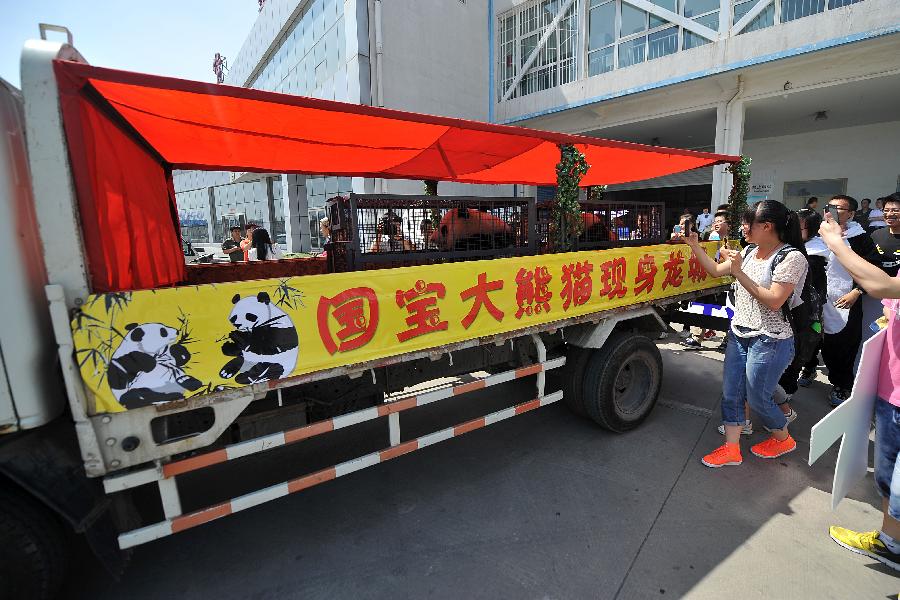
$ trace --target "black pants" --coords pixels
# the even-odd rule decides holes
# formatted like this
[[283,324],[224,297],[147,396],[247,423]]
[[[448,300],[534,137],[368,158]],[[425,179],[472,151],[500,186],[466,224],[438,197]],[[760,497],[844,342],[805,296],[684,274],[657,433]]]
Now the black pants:
[[822,347],[821,340],[812,353],[811,357],[804,363],[801,357],[796,357],[787,368],[778,382],[788,395],[794,395],[798,390],[798,378],[803,369],[813,372],[818,368],[818,354]]
[[823,359],[828,371],[829,382],[835,387],[848,391],[852,389],[855,376],[854,369],[854,362],[862,337],[862,302],[857,301],[850,310],[847,324],[840,332],[833,334],[824,334],[822,353]]

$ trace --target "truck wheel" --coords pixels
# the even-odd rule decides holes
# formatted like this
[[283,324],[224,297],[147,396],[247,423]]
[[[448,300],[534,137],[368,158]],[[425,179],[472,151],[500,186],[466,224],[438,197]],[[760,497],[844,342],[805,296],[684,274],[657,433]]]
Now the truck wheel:
[[600,349],[591,353],[584,373],[583,390],[583,405],[589,416],[601,426],[615,432],[625,432],[638,426],[649,414],[655,405],[660,389],[662,377],[662,361],[660,353],[655,344],[645,336],[628,332],[614,331]]
[[563,400],[566,406],[576,414],[583,417],[588,416],[584,406],[583,385],[585,369],[592,353],[591,349],[586,349],[571,345],[567,345],[566,352],[566,363],[564,369],[559,369],[560,387],[563,391]]
[[[0,597],[21,600],[49,600],[56,597],[65,575],[67,564],[67,555],[64,532],[60,523],[51,512],[33,500],[14,490],[0,488],[0,581],[5,589],[0,589]],[[0,485],[9,486],[8,482],[3,481]]]

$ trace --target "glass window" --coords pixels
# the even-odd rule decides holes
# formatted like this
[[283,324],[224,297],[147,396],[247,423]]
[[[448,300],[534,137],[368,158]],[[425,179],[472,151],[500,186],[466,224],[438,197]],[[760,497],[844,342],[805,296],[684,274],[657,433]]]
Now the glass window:
[[719,0],[684,0],[683,15],[690,18],[698,16],[714,10],[718,10],[720,5]]
[[625,42],[619,42],[619,57],[618,64],[621,69],[625,67],[644,62],[645,56],[646,36],[642,36]]
[[[686,50],[710,43],[710,40],[700,35],[694,33],[684,28],[683,35],[682,49]],[[698,23],[706,26],[714,30],[718,30],[719,12],[717,11],[703,16],[692,19]]]
[[647,13],[630,5],[622,3],[620,37],[623,37],[646,30],[647,26]]
[[[770,4],[751,21],[740,33],[746,33],[768,27],[774,25],[775,8],[774,4]],[[734,8],[734,23],[736,23],[749,12],[756,3],[755,0],[746,0],[740,4],[736,4]]]
[[520,62],[521,66],[525,64],[528,58],[537,46],[539,37],[536,33],[521,40]]
[[589,48],[593,50],[607,46],[615,41],[615,2],[608,2],[591,9],[589,17]]
[[846,6],[860,2],[862,0],[828,0],[828,8],[831,9],[838,8]]
[[674,53],[678,50],[678,26],[674,26],[648,34],[648,60],[660,57]]
[[825,8],[825,0],[781,0],[781,22],[786,22],[822,12]]
[[588,58],[589,66],[589,76],[598,75],[613,70],[614,66],[614,46],[610,46],[590,53]]
[[[677,0],[649,0],[654,4],[658,6],[669,10],[674,13],[677,13]],[[650,29],[665,25],[669,22],[661,18],[651,14],[649,16],[649,25]]]

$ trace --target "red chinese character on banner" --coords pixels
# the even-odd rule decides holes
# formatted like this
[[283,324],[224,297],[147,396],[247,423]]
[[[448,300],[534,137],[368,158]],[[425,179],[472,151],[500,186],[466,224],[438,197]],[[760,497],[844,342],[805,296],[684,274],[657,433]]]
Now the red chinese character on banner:
[[591,273],[593,270],[593,264],[587,261],[583,263],[577,263],[562,265],[563,274],[562,279],[563,288],[560,295],[563,299],[563,309],[567,310],[571,303],[577,306],[585,304],[590,299],[592,291],[592,282]]
[[658,269],[655,263],[655,256],[646,253],[638,262],[637,268],[638,272],[635,278],[635,285],[634,292],[635,296],[643,292],[649,293],[652,291]]
[[517,290],[516,297],[518,308],[515,317],[520,320],[523,314],[531,315],[550,311],[549,300],[553,295],[546,287],[552,278],[546,267],[538,267],[531,271],[521,268],[516,275]]
[[488,312],[496,321],[501,322],[505,312],[498,309],[492,302],[488,296],[488,292],[499,290],[503,288],[503,281],[499,280],[488,282],[485,273],[478,274],[478,281],[476,285],[461,292],[460,295],[461,300],[465,301],[474,297],[475,299],[468,313],[460,322],[467,330],[475,320],[480,311],[481,307],[484,306]]
[[689,260],[689,271],[688,276],[695,284],[705,280],[707,277],[707,273],[695,255],[692,254]]
[[[345,352],[359,348],[371,340],[377,328],[379,316],[378,299],[373,289],[365,287],[357,287],[346,290],[331,298],[320,296],[317,313],[317,321],[321,340],[330,354]],[[342,328],[334,336],[329,325],[329,310],[333,307],[331,315]],[[368,308],[368,319],[366,314]]]
[[670,285],[674,287],[680,287],[683,281],[682,266],[684,262],[684,257],[682,251],[671,252],[669,260],[664,263],[663,266],[666,272],[665,278],[662,284],[662,289],[666,289]]
[[598,295],[606,295],[610,300],[616,297],[622,298],[626,295],[627,289],[624,285],[626,274],[626,261],[624,257],[619,257],[601,264],[602,273],[601,280],[603,286]]
[[405,291],[401,290],[396,290],[396,302],[398,307],[407,309],[410,316],[405,320],[410,329],[397,334],[398,341],[403,342],[415,337],[429,333],[448,329],[448,322],[440,320],[439,310],[436,306],[438,299],[443,299],[445,295],[445,286],[440,283],[426,283],[422,280],[418,280],[413,288]]

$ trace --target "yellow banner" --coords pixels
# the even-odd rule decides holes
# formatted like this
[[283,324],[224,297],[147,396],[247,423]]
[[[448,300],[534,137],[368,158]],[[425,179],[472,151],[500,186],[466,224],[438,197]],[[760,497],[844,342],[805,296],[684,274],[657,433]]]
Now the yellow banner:
[[[114,412],[430,348],[720,285],[727,280],[709,278],[685,244],[568,253],[334,274],[95,295],[87,300],[72,322],[77,357],[84,380],[96,398],[91,413]],[[718,246],[712,242],[705,247],[712,256]]]

